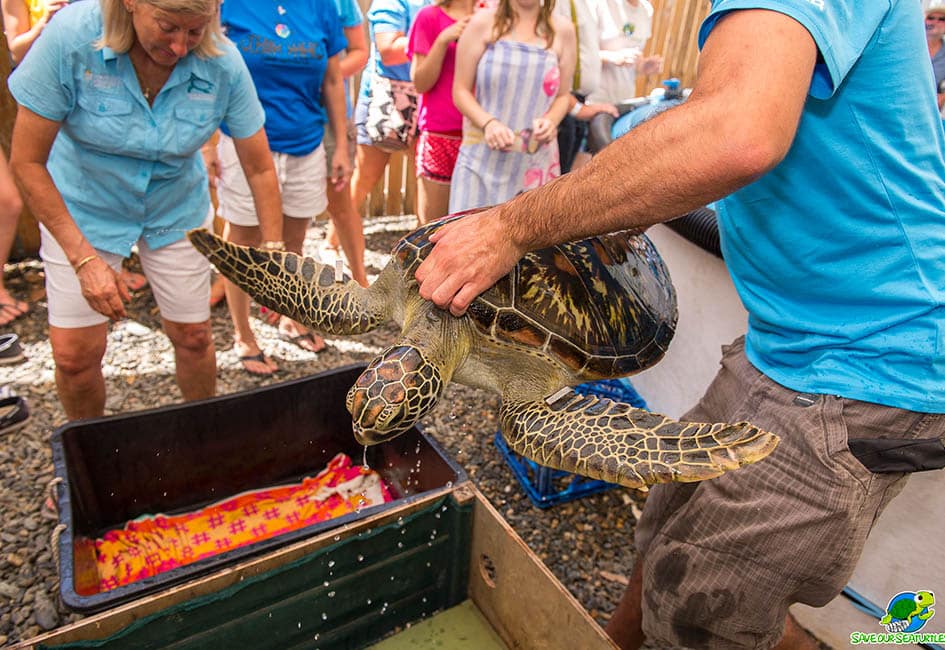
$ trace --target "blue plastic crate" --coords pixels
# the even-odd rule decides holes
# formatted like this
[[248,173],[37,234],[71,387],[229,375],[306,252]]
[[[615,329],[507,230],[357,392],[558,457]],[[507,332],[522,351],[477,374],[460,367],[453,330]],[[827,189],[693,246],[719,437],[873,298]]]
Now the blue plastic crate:
[[[613,483],[587,478],[564,471],[543,466],[512,451],[508,446],[500,430],[495,433],[494,443],[530,499],[538,508],[545,508],[615,487]],[[575,391],[581,394],[607,397],[617,401],[625,402],[639,408],[647,408],[646,404],[627,379],[592,381],[575,387]]]

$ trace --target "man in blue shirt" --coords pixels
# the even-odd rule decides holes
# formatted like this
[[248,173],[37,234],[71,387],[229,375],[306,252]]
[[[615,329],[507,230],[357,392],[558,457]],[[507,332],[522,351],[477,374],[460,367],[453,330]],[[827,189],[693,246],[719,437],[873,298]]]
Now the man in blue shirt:
[[635,535],[639,556],[629,588],[607,628],[621,647],[638,647],[645,635],[660,644],[705,648],[817,647],[787,614],[794,601],[820,607],[839,593],[852,572],[875,518],[902,487],[909,471],[945,467],[945,354],[945,228],[945,139],[939,118],[929,57],[922,48],[922,17],[919,2],[865,3],[848,0],[716,0],[699,34],[702,51],[698,81],[690,99],[619,138],[585,167],[499,207],[446,226],[434,235],[437,245],[417,271],[421,295],[457,314],[516,263],[525,251],[598,233],[654,224],[723,197],[718,209],[723,252],[750,320],[747,336],[726,349],[720,372],[702,401],[686,417],[703,421],[749,421],[782,437],[778,448],[762,462],[702,483],[661,485],[652,490]]
[[11,150],[11,165],[25,198],[42,226],[42,253],[46,267],[50,330],[60,398],[69,419],[99,416],[104,413],[105,387],[101,363],[105,350],[108,321],[123,318],[128,294],[116,271],[135,243],[162,314],[164,328],[174,347],[179,385],[185,399],[209,398],[215,391],[216,365],[209,319],[209,268],[184,239],[187,230],[204,224],[210,208],[206,171],[199,150],[222,121],[236,137],[267,241],[281,242],[281,201],[263,127],[264,115],[242,58],[220,32],[216,0],[194,0],[185,12],[162,8],[165,0],[78,2],[59,11],[8,81],[19,106]]

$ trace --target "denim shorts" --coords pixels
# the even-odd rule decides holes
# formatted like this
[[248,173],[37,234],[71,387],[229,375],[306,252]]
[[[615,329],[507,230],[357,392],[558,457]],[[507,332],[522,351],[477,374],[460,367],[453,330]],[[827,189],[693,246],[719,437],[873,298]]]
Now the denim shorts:
[[722,367],[700,403],[681,419],[708,422],[735,422],[745,420],[780,436],[780,443],[771,455],[759,462],[704,482],[653,486],[636,530],[636,546],[643,559],[643,627],[648,639],[663,644],[703,648],[768,648],[779,642],[789,606],[796,601],[818,608],[839,594],[851,576],[873,524],[889,501],[903,489],[908,473],[868,469],[853,449],[875,442],[939,445],[945,430],[945,415],[921,413],[827,395],[799,393],[776,383],[757,370],[745,356],[743,338],[723,349]]

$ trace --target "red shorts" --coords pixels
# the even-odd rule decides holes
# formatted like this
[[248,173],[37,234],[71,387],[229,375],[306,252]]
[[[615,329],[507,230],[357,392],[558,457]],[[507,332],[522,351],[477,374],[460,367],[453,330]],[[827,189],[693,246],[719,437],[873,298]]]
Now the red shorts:
[[439,133],[424,131],[418,137],[416,148],[416,168],[418,177],[445,184],[450,183],[462,140],[462,132],[448,133]]

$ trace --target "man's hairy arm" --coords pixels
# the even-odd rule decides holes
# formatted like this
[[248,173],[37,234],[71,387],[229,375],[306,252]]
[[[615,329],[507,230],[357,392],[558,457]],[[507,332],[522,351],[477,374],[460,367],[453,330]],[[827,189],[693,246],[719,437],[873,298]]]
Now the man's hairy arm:
[[763,10],[745,10],[728,13],[714,28],[701,53],[698,83],[687,102],[641,125],[603,150],[588,165],[495,208],[444,227],[432,237],[437,245],[417,271],[421,295],[458,315],[464,311],[472,299],[509,271],[523,253],[557,243],[618,230],[646,226],[670,219],[728,194],[760,177],[779,163],[790,149],[807,95],[816,58],[816,44],[803,26],[784,14]]

